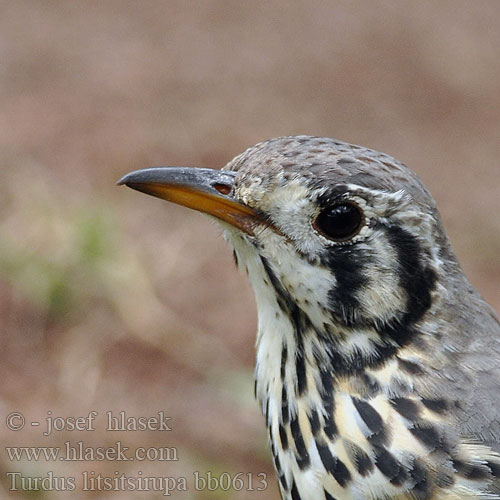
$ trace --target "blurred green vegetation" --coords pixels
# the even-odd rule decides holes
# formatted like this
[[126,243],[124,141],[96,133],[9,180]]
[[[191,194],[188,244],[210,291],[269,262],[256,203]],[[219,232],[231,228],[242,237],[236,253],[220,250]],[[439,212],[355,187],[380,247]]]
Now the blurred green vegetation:
[[[21,243],[5,236],[0,249],[0,272],[9,283],[18,288],[27,297],[52,321],[60,321],[85,310],[90,302],[101,295],[99,291],[103,290],[105,274],[103,270],[114,256],[113,243],[117,240],[109,210],[85,206],[81,206],[69,212],[58,213],[56,223],[65,234],[66,240],[56,258],[55,253],[41,253],[35,248],[27,247]],[[44,227],[44,216],[37,220],[33,220],[32,224],[37,225],[40,234],[49,236],[51,232]],[[50,223],[54,224],[54,214],[52,214]],[[43,247],[45,242],[39,242]]]

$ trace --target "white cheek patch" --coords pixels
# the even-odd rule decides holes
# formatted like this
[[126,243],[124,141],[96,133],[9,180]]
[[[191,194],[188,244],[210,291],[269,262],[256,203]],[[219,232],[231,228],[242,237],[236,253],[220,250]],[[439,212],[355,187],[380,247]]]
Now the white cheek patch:
[[284,185],[270,193],[261,201],[260,208],[265,212],[272,215],[272,220],[275,225],[293,241],[298,251],[309,256],[311,258],[317,257],[323,248],[324,243],[317,233],[312,228],[312,222],[314,218],[316,209],[315,205],[310,201],[310,191],[304,184],[303,179],[298,178],[289,181]]
[[404,313],[406,306],[407,297],[405,292],[399,284],[398,275],[398,257],[395,248],[391,245],[386,236],[383,232],[378,232],[373,234],[366,244],[368,245],[374,262],[363,267],[363,275],[367,280],[367,284],[357,295],[361,308],[365,311],[365,315],[371,319],[383,322],[393,318],[396,312]]

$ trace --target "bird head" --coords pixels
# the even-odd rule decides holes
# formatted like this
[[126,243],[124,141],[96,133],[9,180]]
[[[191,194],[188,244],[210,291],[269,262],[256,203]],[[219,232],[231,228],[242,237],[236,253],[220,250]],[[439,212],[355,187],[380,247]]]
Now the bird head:
[[206,213],[220,219],[241,267],[246,268],[256,292],[259,309],[269,303],[263,290],[270,286],[280,309],[294,305],[304,311],[316,330],[323,333],[336,329],[342,333],[354,328],[376,330],[390,343],[404,344],[411,335],[410,327],[430,309],[440,262],[450,259],[449,248],[433,199],[415,174],[394,158],[369,149],[323,138],[299,136],[274,139],[256,145],[235,158],[222,170],[169,167],[140,170],[127,175],[119,182],[130,187]]
[[[257,339],[256,392],[268,424],[270,443],[284,498],[313,498],[334,498],[347,498],[344,487],[354,478],[362,498],[394,498],[403,491],[411,491],[409,498],[429,498],[432,490],[422,464],[449,479],[455,472],[450,457],[469,462],[479,448],[454,448],[455,420],[446,431],[444,415],[452,406],[457,416],[460,408],[452,402],[472,397],[473,374],[493,365],[479,351],[470,332],[498,331],[498,322],[460,271],[433,200],[417,176],[394,158],[373,150],[325,138],[302,136],[271,139],[248,149],[219,170],[170,167],[141,170],[126,175],[119,183],[200,211],[216,218],[223,226],[240,268],[247,272],[255,292],[259,318]],[[372,460],[386,480],[374,480]],[[488,470],[477,467],[478,477],[488,477]],[[478,430],[483,424],[482,416],[474,417]],[[467,415],[467,433],[471,429]],[[486,399],[478,392],[480,402]]]

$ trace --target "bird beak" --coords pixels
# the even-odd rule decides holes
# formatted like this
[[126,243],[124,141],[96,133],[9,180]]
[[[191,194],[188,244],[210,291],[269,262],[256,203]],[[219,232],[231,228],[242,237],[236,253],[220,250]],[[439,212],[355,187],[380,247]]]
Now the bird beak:
[[224,171],[202,168],[178,167],[159,167],[134,171],[126,175],[118,181],[118,185],[125,185],[131,188],[213,216],[243,231],[248,234],[253,235],[253,229],[258,225],[264,223],[264,218],[254,210],[234,199],[234,181],[236,173],[231,171]]

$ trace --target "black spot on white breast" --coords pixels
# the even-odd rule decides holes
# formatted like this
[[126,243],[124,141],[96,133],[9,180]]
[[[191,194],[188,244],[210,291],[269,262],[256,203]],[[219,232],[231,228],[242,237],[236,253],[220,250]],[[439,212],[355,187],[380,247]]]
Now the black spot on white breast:
[[285,426],[289,421],[289,409],[287,392],[286,387],[287,386],[283,385],[282,390],[281,412],[282,415],[281,420],[282,418],[282,422]]
[[299,423],[298,419],[295,415],[290,423],[290,427],[292,436],[294,440],[297,453],[297,458],[296,456],[298,466],[302,470],[310,465],[310,458],[305,445],[301,429]]
[[420,412],[420,408],[418,404],[414,400],[407,398],[394,398],[390,400],[391,404],[400,415],[413,422],[415,422],[419,417]]
[[353,404],[368,428],[371,432],[371,435],[367,437],[370,442],[379,446],[387,443],[389,436],[388,430],[386,427],[382,418],[376,410],[367,402],[358,398],[352,397]]
[[364,477],[371,473],[374,469],[374,465],[371,459],[366,452],[353,442],[349,440],[344,440],[344,445],[349,457],[351,461],[354,465],[359,474]]
[[375,454],[375,463],[377,467],[390,481],[393,485],[399,486],[403,484],[408,477],[408,475],[404,467],[388,450],[381,446],[374,446]]
[[291,492],[291,496],[292,500],[301,500],[301,497],[298,491],[295,481],[294,481],[292,485]]
[[341,460],[336,457],[332,455],[327,444],[316,442],[316,446],[321,459],[325,468],[335,479],[343,488],[348,484],[351,479],[351,475],[349,471],[345,465]]
[[430,451],[434,451],[438,449],[442,449],[445,451],[449,451],[447,446],[441,434],[437,428],[426,422],[420,422],[410,429],[410,432],[426,446]]
[[288,437],[286,431],[286,430],[283,425],[280,424],[279,427],[279,433],[281,445],[284,451],[288,450],[289,445],[288,441]]
[[320,429],[320,422],[317,410],[313,408],[310,413],[309,418],[310,426],[312,435],[315,436],[317,435]]
[[321,375],[322,386],[320,389],[321,396],[322,396],[324,412],[324,426],[323,430],[329,439],[333,440],[337,434],[338,430],[334,418],[334,414],[335,406],[333,386],[332,373],[328,371],[322,370]]
[[440,414],[444,414],[450,409],[451,405],[450,401],[446,399],[442,398],[432,399],[422,398],[422,402],[426,408],[436,413]]

